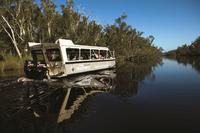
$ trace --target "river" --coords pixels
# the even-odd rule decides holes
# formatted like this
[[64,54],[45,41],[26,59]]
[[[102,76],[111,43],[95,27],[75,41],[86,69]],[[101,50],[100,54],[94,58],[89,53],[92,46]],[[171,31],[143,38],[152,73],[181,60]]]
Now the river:
[[[74,77],[69,80],[55,81],[41,81],[17,82],[18,76],[11,76],[1,75],[0,82],[0,132],[10,133],[15,132],[24,133],[28,132],[33,133],[37,132],[46,133],[102,133],[141,132],[200,132],[200,126],[199,128],[200,118],[200,58],[192,58],[168,59],[164,58],[159,64],[137,64],[127,63],[122,65],[116,70],[105,71],[100,73],[82,75],[79,77]],[[66,95],[70,92],[70,96]],[[63,102],[67,100],[69,102]]]

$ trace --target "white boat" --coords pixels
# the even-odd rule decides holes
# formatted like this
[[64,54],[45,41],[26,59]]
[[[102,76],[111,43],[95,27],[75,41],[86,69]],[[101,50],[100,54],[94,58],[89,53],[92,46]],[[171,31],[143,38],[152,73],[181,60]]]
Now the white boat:
[[50,78],[54,77],[58,78],[61,77],[65,77],[69,75],[99,70],[113,68],[116,66],[114,52],[112,52],[106,47],[91,46],[79,45],[74,44],[71,40],[60,39],[53,43],[36,43],[30,42],[29,45],[29,49],[30,49],[33,60],[31,62],[30,60],[25,62],[24,69],[25,73],[27,77],[42,78],[46,77]]

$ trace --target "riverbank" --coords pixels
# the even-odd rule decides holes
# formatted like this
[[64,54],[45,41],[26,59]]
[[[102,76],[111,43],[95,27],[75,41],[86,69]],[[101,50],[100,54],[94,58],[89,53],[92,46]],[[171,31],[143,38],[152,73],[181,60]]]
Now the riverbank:
[[31,59],[31,56],[29,55],[25,55],[21,58],[23,59],[18,58],[18,57],[6,54],[1,54],[2,59],[0,61],[0,73],[15,72],[21,72],[23,71],[24,63],[25,60]]
[[[0,54],[0,77],[9,76],[7,75],[11,76],[22,75],[24,74],[24,64],[25,60],[29,60],[31,59],[31,55],[26,55],[21,58],[23,59],[19,59],[18,57],[6,54]],[[157,58],[149,56],[135,56],[131,58],[130,58],[123,56],[119,56],[116,58],[117,68],[126,63],[127,62],[134,64],[132,65],[145,64],[149,64],[153,65],[161,62],[163,57],[159,56]]]

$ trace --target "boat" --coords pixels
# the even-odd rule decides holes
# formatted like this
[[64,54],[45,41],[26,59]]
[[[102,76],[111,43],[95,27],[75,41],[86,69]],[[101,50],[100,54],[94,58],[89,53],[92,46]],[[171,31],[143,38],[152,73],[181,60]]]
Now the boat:
[[29,42],[28,44],[30,52],[31,52],[32,60],[26,60],[24,64],[24,69],[25,75],[29,78],[49,78],[47,79],[54,78],[60,78],[75,74],[83,73],[88,72],[106,69],[115,68],[116,63],[115,60],[115,56],[114,51],[110,51],[107,47],[92,46],[80,45],[74,44],[71,40],[63,39],[59,39],[54,43],[41,43]]

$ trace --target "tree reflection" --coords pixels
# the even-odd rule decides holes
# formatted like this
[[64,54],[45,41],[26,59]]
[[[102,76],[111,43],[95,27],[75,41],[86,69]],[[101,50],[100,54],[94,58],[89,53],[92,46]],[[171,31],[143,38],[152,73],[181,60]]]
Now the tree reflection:
[[116,87],[114,91],[113,90],[113,94],[121,96],[131,96],[136,95],[138,91],[139,83],[146,78],[147,78],[150,80],[155,80],[156,77],[155,76],[153,72],[154,68],[158,65],[160,64],[161,66],[161,62],[157,63],[147,62],[149,63],[134,63],[128,62],[120,66],[117,70],[116,83]]
[[177,61],[178,63],[186,65],[189,64],[197,71],[200,73],[200,57],[195,56],[197,57],[190,57],[184,56],[186,57],[177,57]]

